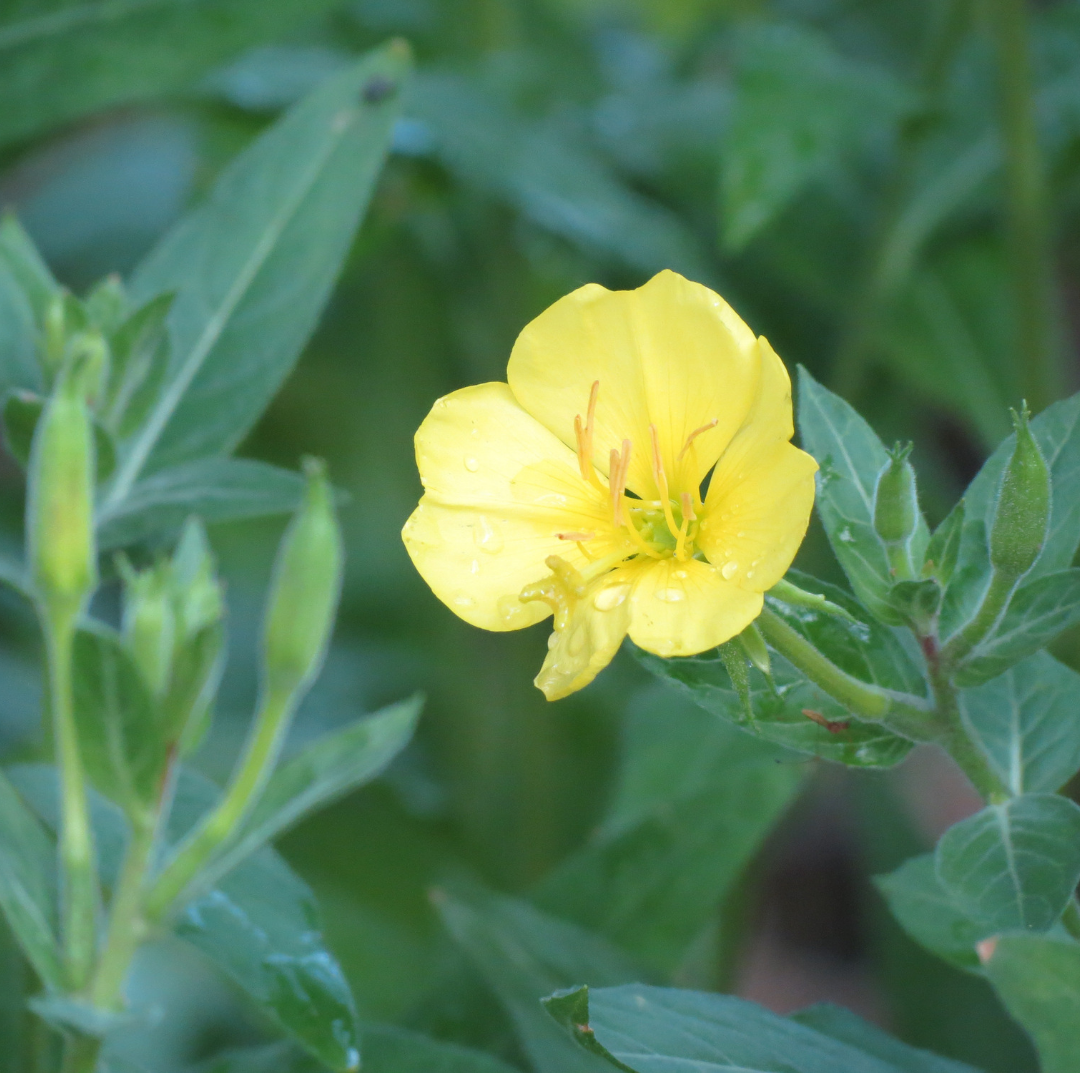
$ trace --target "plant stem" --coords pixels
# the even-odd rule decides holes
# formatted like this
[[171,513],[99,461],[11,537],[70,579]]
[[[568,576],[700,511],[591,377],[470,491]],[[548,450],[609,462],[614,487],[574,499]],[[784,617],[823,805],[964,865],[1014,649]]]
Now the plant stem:
[[1019,579],[1018,575],[994,569],[990,583],[977,611],[967,623],[956,631],[944,644],[941,657],[943,669],[951,672],[986,638],[1004,612]]
[[58,603],[43,605],[41,619],[46,641],[53,726],[61,785],[61,813],[60,859],[62,870],[62,918],[64,959],[69,988],[77,992],[85,989],[93,970],[96,945],[97,887],[93,838],[90,822],[85,778],[74,715],[72,689],[72,656],[76,610],[71,606]]
[[847,674],[826,657],[811,643],[772,611],[764,608],[756,621],[767,642],[824,691],[860,718],[879,723],[907,737],[927,741],[932,739],[932,714],[915,698],[897,694],[865,683]]
[[264,692],[258,715],[241,762],[221,803],[195,829],[151,889],[145,909],[148,918],[155,921],[164,917],[192,880],[217,850],[229,841],[265,785],[276,763],[284,736],[296,702],[296,689],[278,690],[271,687]]
[[142,911],[143,892],[156,835],[156,821],[152,818],[139,818],[132,823],[132,831],[119,880],[113,894],[108,931],[91,987],[90,1000],[95,1008],[109,1011],[121,1008],[123,983],[135,953],[146,932],[146,925]]
[[1019,337],[1019,368],[1022,374],[1022,389],[1031,408],[1037,412],[1061,396],[1062,378],[1060,359],[1061,337],[1058,329],[1051,239],[1048,219],[1044,169],[1036,124],[1027,0],[989,0],[988,6],[1000,77],[1001,127],[1005,150],[1007,228],[1011,250],[1010,266],[1017,310]]

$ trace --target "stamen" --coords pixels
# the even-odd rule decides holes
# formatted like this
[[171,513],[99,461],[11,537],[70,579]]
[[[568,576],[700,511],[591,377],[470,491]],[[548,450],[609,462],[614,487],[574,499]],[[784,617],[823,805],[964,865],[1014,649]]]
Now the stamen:
[[592,460],[595,429],[594,420],[599,388],[599,380],[595,380],[591,387],[586,420],[583,425],[580,414],[575,417],[574,423],[579,469],[584,480],[591,483],[603,492],[604,486],[595,473]]
[[618,484],[620,468],[620,456],[617,450],[611,449],[609,460],[609,480],[614,522],[617,527],[622,524],[621,515],[621,501],[623,488]]
[[663,466],[656,425],[651,423],[649,427],[652,443],[652,459],[653,475],[660,492],[665,519],[672,536],[677,536],[679,529],[675,522],[670,502],[670,498],[666,475]]
[[690,525],[690,518],[684,518],[676,539],[675,556],[678,561],[685,561],[688,554],[686,550],[687,532]]
[[680,451],[676,459],[677,464],[690,448],[697,436],[717,426],[718,424],[718,418],[714,418],[710,422],[695,429],[688,437],[683,447]]
[[684,522],[696,520],[697,516],[694,510],[691,492],[685,491],[681,493],[680,498]]

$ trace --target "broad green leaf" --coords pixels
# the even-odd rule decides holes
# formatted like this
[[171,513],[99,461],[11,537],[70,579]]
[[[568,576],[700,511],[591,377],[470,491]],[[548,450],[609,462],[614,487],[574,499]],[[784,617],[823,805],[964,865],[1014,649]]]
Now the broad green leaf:
[[655,686],[633,700],[624,728],[625,741],[613,798],[603,822],[584,845],[546,879],[531,895],[542,908],[600,933],[646,963],[662,971],[673,971],[799,788],[805,774],[797,763],[778,761],[775,746],[745,734],[694,705],[673,690]]
[[989,934],[1015,930],[1047,931],[1063,912],[1080,879],[1080,806],[1058,795],[1027,794],[990,806],[950,828],[938,843],[934,861],[939,879],[964,912]]
[[1070,569],[1027,580],[1012,596],[1005,614],[986,640],[976,647],[955,674],[956,685],[963,687],[977,686],[992,678],[1048,644],[1063,631],[1080,621],[1080,569]]
[[434,898],[445,926],[511,1015],[518,1035],[533,1066],[540,1071],[596,1071],[597,1061],[579,1048],[543,1009],[539,999],[568,984],[587,982],[591,985],[616,985],[642,976],[635,963],[606,941],[573,924],[543,914],[525,902],[470,888],[452,894],[439,890]]
[[[33,242],[13,214],[5,213],[0,220],[0,259],[22,291],[29,305],[35,331],[43,322],[46,311],[51,301],[60,291],[60,287],[40,256]],[[0,36],[0,56],[3,51],[3,38]],[[36,388],[36,384],[31,384],[29,388]]]
[[[227,973],[277,1023],[326,1066],[335,1070],[355,1070],[360,1064],[359,1039],[355,1009],[349,988],[337,963],[324,944],[317,920],[314,896],[308,887],[271,848],[263,848],[239,865],[206,894],[187,905],[173,929],[177,935],[198,948]],[[216,801],[220,794],[206,779],[182,770],[177,787],[175,807],[170,822],[170,838],[176,843]]]
[[845,1008],[830,1002],[822,1002],[788,1015],[790,1019],[852,1047],[867,1052],[901,1072],[954,1072],[975,1071],[974,1067],[906,1044]]
[[57,939],[57,893],[55,844],[41,823],[6,776],[0,771],[0,908],[19,944],[46,988],[58,992],[64,983]]
[[[819,462],[816,506],[831,545],[858,598],[875,617],[896,625],[900,620],[887,599],[894,580],[884,545],[873,528],[875,495],[878,475],[889,459],[884,445],[866,422],[845,400],[830,392],[800,367],[798,412],[799,432],[803,447]],[[920,514],[916,534],[911,544],[914,565],[921,566],[929,538],[926,525]]]
[[986,974],[1009,1011],[1031,1036],[1037,1048],[1041,1066],[1045,1072],[1072,1073],[1080,1071],[1080,1042],[1077,1038],[1076,1019],[1080,1011],[1080,943],[1069,940],[1050,939],[1031,935],[1006,935],[998,941],[991,960],[986,966]]
[[0,97],[7,103],[0,124],[0,144],[25,138],[96,110],[122,102],[148,99],[182,86],[244,46],[276,38],[301,19],[313,17],[331,5],[327,0],[110,0],[27,0],[5,6],[0,14]]
[[419,1032],[391,1024],[362,1023],[361,1028],[364,1069],[369,1072],[417,1073],[476,1072],[510,1072],[517,1071],[505,1062],[483,1051],[434,1038]]
[[134,663],[113,633],[79,630],[75,636],[73,655],[73,688],[75,713],[84,765],[91,782],[101,794],[131,813],[156,803],[161,793],[161,782],[169,750],[160,727],[156,707]]
[[205,889],[260,848],[316,810],[344,796],[381,773],[412,737],[423,703],[422,697],[414,696],[319,738],[278,768],[242,826],[239,834],[199,877],[193,887]]
[[776,217],[811,180],[819,179],[874,134],[895,123],[904,107],[904,95],[882,67],[851,61],[837,52],[826,36],[792,23],[759,22],[740,36],[736,57],[734,102],[721,149],[721,198],[724,244],[737,251]]
[[[753,1002],[722,994],[633,984],[605,989],[587,989],[587,1018],[573,1022],[571,1029],[583,1044],[592,1039],[628,1072],[864,1072],[899,1071],[893,1063],[853,1041],[839,1039],[786,1017],[782,1017]],[[561,1004],[558,995],[546,1003],[558,1016]]]
[[979,962],[974,946],[987,934],[972,919],[949,893],[937,875],[934,853],[927,853],[908,860],[895,871],[874,877],[874,883],[883,894],[895,918],[912,938],[929,951],[964,968],[974,968]]
[[408,107],[430,127],[438,157],[470,185],[509,202],[533,223],[587,250],[650,274],[666,268],[675,269],[698,281],[711,276],[697,241],[676,215],[625,186],[602,159],[556,124],[513,113],[503,105],[506,94],[485,91],[479,83],[453,73],[425,73],[416,79]]
[[[1052,486],[1051,514],[1046,543],[1027,579],[1030,583],[1040,576],[1069,568],[1080,540],[1080,393],[1050,406],[1032,420],[1031,429],[1050,470]],[[1003,470],[1013,451],[1015,434],[1001,442],[965,492],[965,519],[956,574],[950,583],[942,616],[942,633],[946,636],[971,617],[985,591],[989,576],[989,556],[988,539]]]
[[199,460],[159,471],[136,482],[122,504],[99,515],[98,538],[100,546],[105,549],[128,545],[155,535],[177,531],[192,514],[209,523],[293,512],[303,495],[304,481],[300,474],[255,460],[216,457]]
[[1080,699],[1080,675],[1044,652],[1038,652],[981,686],[964,690],[959,696],[960,710],[967,729],[978,743],[993,768],[1013,796],[1033,792],[1055,792],[1080,769],[1080,726],[1075,722],[1077,703]]
[[329,296],[384,161],[409,64],[407,49],[394,43],[330,79],[275,123],[225,169],[207,202],[183,219],[137,269],[130,286],[133,303],[143,304],[164,293],[176,293],[169,317],[171,344],[170,369],[152,410],[136,433],[121,446],[120,466],[105,500],[103,518],[118,516],[140,475],[232,450],[251,428],[293,366]]

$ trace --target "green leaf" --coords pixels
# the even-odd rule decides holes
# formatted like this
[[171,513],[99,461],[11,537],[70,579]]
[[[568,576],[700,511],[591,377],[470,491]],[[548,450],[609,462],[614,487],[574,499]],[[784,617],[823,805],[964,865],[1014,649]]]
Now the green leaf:
[[4,773],[0,771],[0,908],[26,956],[47,989],[57,993],[64,985],[57,938],[57,915],[56,852],[53,840]]
[[73,689],[75,713],[84,765],[91,782],[101,794],[131,813],[155,804],[161,795],[161,784],[169,750],[160,727],[157,709],[134,663],[113,633],[82,630],[76,632],[73,651]]
[[1080,675],[1044,652],[1039,652],[979,687],[966,689],[958,697],[965,726],[1011,794],[1018,795],[1030,792],[1055,792],[1080,769],[1080,726],[1075,721],[1077,703],[1080,699]]
[[370,1072],[418,1073],[437,1072],[509,1072],[516,1071],[507,1063],[483,1051],[434,1038],[413,1030],[389,1024],[363,1023],[361,1027],[364,1070]]
[[[1031,429],[1050,470],[1052,487],[1051,516],[1046,540],[1042,551],[1026,580],[1031,583],[1040,576],[1069,568],[1080,541],[1080,393],[1047,408],[1032,420]],[[957,571],[948,589],[942,616],[942,633],[946,637],[971,617],[985,592],[990,572],[988,537],[996,505],[1002,473],[1013,452],[1016,435],[1011,435],[1001,443],[969,486],[964,496],[966,510]]]
[[[887,1035],[889,1058],[861,1045],[870,1039],[854,1039],[849,1029],[842,1040],[786,1017],[780,1017],[758,1004],[728,995],[634,984],[605,989],[588,988],[587,1020],[581,1020],[580,997],[572,1030],[585,1046],[592,1038],[627,1071],[646,1072],[864,1072],[897,1071],[890,1058],[897,1052]],[[561,1002],[556,998],[548,1003],[558,1014]]]
[[1080,1042],[1077,1038],[1076,1019],[1080,1011],[1080,942],[1027,935],[1006,935],[998,941],[991,960],[986,966],[986,973],[1005,1006],[1031,1036],[1037,1048],[1042,1069],[1047,1072],[1070,1073],[1080,1071]]
[[427,72],[418,77],[410,97],[410,110],[431,126],[439,158],[470,185],[507,201],[532,222],[593,254],[615,259],[641,272],[652,274],[669,267],[699,281],[711,276],[697,240],[675,214],[629,189],[609,167],[585,145],[575,142],[557,122],[539,122],[532,116],[512,113],[505,105],[505,92],[489,93],[478,83],[456,74]]
[[[873,528],[875,495],[878,475],[889,460],[884,445],[863,418],[845,401],[825,388],[800,366],[798,414],[802,445],[819,463],[816,506],[831,545],[858,598],[875,617],[894,625],[901,621],[887,598],[894,582],[885,546]],[[914,564],[921,567],[930,535],[921,514],[912,546]]]
[[613,945],[575,925],[541,913],[524,901],[504,897],[475,888],[448,893],[440,890],[433,896],[445,926],[496,994],[513,1019],[515,1029],[532,1064],[539,1071],[596,1071],[597,1060],[578,1048],[543,1009],[539,999],[568,984],[614,985],[641,977],[641,971]]
[[208,202],[183,219],[137,269],[131,283],[132,301],[141,305],[164,293],[176,293],[169,319],[172,360],[163,388],[141,428],[121,448],[120,467],[105,502],[104,517],[120,514],[139,475],[232,450],[246,435],[295,363],[328,298],[385,159],[409,64],[407,48],[396,42],[327,81],[287,113],[232,162],[218,180]]
[[908,860],[895,871],[874,877],[874,883],[885,897],[893,914],[909,935],[926,949],[963,968],[975,968],[979,963],[974,945],[986,936],[985,931],[975,923],[947,890],[938,877],[934,853],[928,853]]
[[820,178],[848,153],[897,120],[904,105],[904,96],[882,67],[859,63],[842,57],[823,34],[789,23],[760,22],[741,34],[736,52],[735,98],[721,150],[721,197],[724,243],[731,250],[738,250],[779,214],[810,181]]
[[939,841],[935,855],[937,875],[965,913],[989,934],[1015,930],[1048,930],[1062,914],[1080,879],[1080,806],[1058,795],[1027,794],[991,806],[951,827]]
[[943,587],[947,587],[957,563],[965,515],[965,504],[962,498],[934,531],[927,546],[925,557],[926,572]]
[[796,763],[778,761],[774,746],[746,735],[668,689],[656,686],[635,697],[625,723],[624,747],[613,798],[603,822],[586,843],[546,879],[533,894],[534,900],[548,911],[599,932],[657,970],[672,971],[740,875],[802,783],[805,773]]
[[[337,963],[324,944],[317,920],[314,897],[309,888],[272,849],[263,848],[239,865],[210,892],[186,906],[175,927],[175,934],[195,946],[219,966],[290,1035],[331,1070],[356,1070],[360,1062],[356,1013],[349,987]],[[208,780],[181,770],[169,832],[174,843],[221,797]]]
[[258,461],[232,458],[209,458],[162,470],[136,482],[122,504],[102,513],[98,520],[98,541],[103,549],[126,546],[159,534],[177,531],[190,516],[195,515],[209,523],[292,512],[299,505],[304,489],[304,480],[300,474]]
[[988,637],[970,653],[955,675],[955,683],[962,688],[976,686],[994,677],[1051,642],[1063,631],[1080,621],[1080,569],[1069,569],[1028,580],[1015,591],[1003,617]]
[[946,1058],[928,1051],[909,1046],[845,1008],[830,1002],[822,1002],[788,1015],[790,1019],[852,1047],[870,1054],[901,1072],[952,1072],[975,1071],[973,1066]]
[[205,889],[256,851],[315,811],[343,797],[381,773],[410,740],[423,705],[423,696],[416,695],[406,701],[390,706],[317,739],[277,769],[233,841],[196,880],[193,887]]
[[243,47],[275,38],[303,18],[313,17],[329,6],[329,0],[159,0],[148,2],[105,0],[26,0],[16,5],[6,5],[0,17],[0,98],[7,103],[0,124],[0,144],[21,139],[88,113],[117,103],[151,98],[181,86]]
[[[0,220],[0,260],[6,267],[28,301],[34,326],[41,327],[46,311],[54,296],[61,292],[61,288],[45,264],[31,239],[13,214],[5,213]],[[0,37],[0,56],[3,51],[3,38]],[[4,33],[0,17],[0,35]],[[0,121],[1,130],[4,121]]]
[[29,299],[5,261],[0,250],[0,394],[16,389],[38,389],[41,385],[41,376],[37,361],[37,331]]

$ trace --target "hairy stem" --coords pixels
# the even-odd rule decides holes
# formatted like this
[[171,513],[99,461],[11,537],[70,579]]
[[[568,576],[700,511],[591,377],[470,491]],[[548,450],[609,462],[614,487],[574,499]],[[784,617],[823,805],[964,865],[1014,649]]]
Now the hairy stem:
[[74,715],[72,689],[72,655],[76,612],[72,609],[60,604],[43,606],[42,623],[46,641],[53,729],[61,783],[61,814],[60,857],[62,872],[62,935],[66,975],[70,989],[77,992],[85,989],[92,974],[96,947],[97,884],[94,847],[89,815],[86,783]]
[[988,7],[998,62],[1000,89],[1001,127],[1005,150],[1007,228],[1011,251],[1010,267],[1018,318],[1018,365],[1027,402],[1036,412],[1059,398],[1062,389],[1061,346],[1054,281],[1052,245],[1047,210],[1045,177],[1036,124],[1027,0],[990,0]]
[[280,691],[270,688],[265,693],[242,760],[221,803],[197,827],[151,889],[146,907],[146,914],[152,921],[164,917],[199,871],[218,850],[229,842],[265,785],[277,761],[284,736],[296,702],[296,690]]

